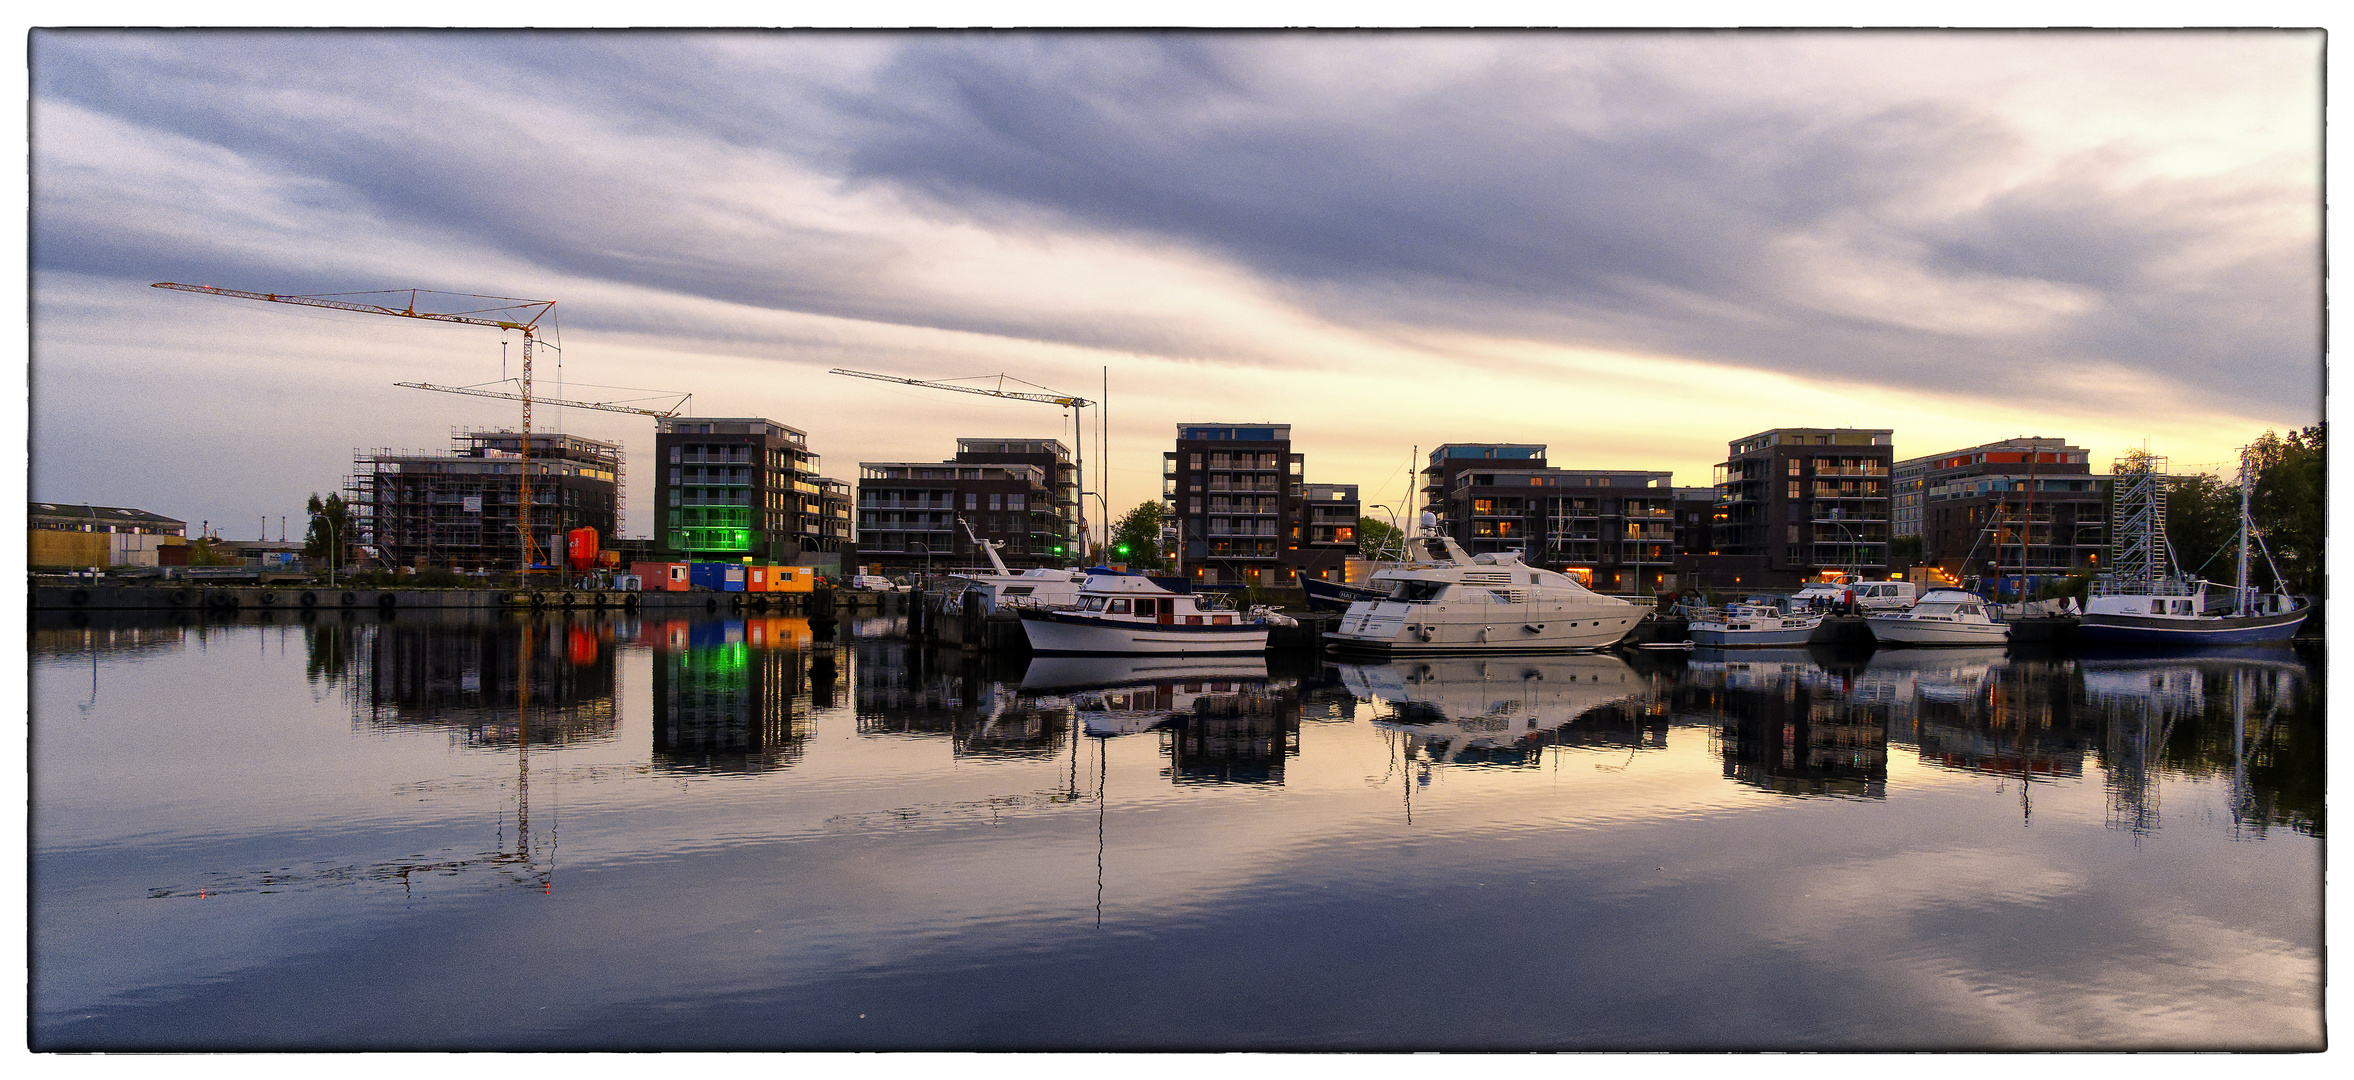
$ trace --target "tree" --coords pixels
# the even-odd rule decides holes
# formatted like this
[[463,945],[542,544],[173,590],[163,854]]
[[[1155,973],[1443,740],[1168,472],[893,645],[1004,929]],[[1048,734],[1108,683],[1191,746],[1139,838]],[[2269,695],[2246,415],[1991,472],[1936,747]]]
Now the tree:
[[339,566],[343,550],[356,541],[348,508],[337,493],[329,493],[323,501],[315,491],[310,497],[307,508],[310,520],[304,550],[305,559],[323,559]]
[[1889,565],[1894,566],[1910,566],[1919,562],[1923,552],[1923,539],[1919,536],[1901,536],[1891,539],[1889,549]]
[[1143,569],[1160,569],[1164,559],[1158,547],[1162,525],[1162,505],[1156,501],[1148,501],[1140,504],[1122,516],[1114,526],[1111,537],[1111,558],[1132,568]]
[[1358,522],[1357,537],[1357,549],[1360,557],[1370,559],[1393,559],[1402,557],[1404,553],[1404,537],[1401,531],[1386,523],[1370,517],[1361,517]]
[[[2315,424],[2282,438],[2267,430],[2250,448],[2250,464],[2256,475],[2249,514],[2291,592],[2315,593],[2320,590],[2327,532],[2325,428]],[[2268,583],[2272,577],[2259,554],[2251,550],[2251,578],[2254,583]]]
[[2215,560],[2237,540],[2238,491],[2212,475],[2194,474],[2168,478],[2166,533],[2182,573],[2213,578],[2220,568],[2230,565]]

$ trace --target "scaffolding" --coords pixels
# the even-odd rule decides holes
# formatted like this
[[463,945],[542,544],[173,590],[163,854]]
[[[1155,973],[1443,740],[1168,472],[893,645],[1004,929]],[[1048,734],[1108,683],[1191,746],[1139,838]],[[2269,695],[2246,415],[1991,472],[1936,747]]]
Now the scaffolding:
[[[524,435],[512,430],[481,431],[453,428],[449,452],[355,450],[347,500],[360,542],[374,546],[385,565],[467,571],[516,571],[516,538]],[[602,537],[616,536],[621,517],[625,459],[619,444],[561,433],[533,432],[529,437],[533,529],[550,535],[590,526]],[[563,549],[558,544],[546,546],[552,556]]]
[[2120,582],[2153,583],[2172,577],[2172,559],[2165,529],[2167,506],[2167,458],[2136,449],[2127,451],[2112,462],[2112,516],[2109,575]]

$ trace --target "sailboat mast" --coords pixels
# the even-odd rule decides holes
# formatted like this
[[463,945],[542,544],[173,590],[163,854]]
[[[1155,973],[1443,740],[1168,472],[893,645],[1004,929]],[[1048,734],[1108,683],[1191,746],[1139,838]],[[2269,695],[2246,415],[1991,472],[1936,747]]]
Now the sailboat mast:
[[2249,464],[2248,447],[2241,449],[2239,473],[2242,502],[2240,510],[2239,523],[2236,584],[2238,588],[2237,613],[2242,616],[2249,614],[2251,595],[2249,589],[2249,541],[2252,494],[2252,476]]

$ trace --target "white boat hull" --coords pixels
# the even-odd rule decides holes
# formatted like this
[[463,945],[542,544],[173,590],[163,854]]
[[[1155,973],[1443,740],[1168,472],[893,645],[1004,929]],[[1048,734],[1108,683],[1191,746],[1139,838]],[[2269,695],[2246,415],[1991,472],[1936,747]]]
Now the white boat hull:
[[1336,630],[1322,635],[1327,643],[1343,649],[1396,653],[1575,651],[1609,647],[1624,638],[1643,619],[1645,611],[1628,604],[1585,605],[1541,601],[1525,604],[1436,603],[1420,604],[1392,601],[1371,601],[1352,605]]
[[1268,630],[1263,624],[1237,622],[1224,625],[1164,624],[1115,616],[1105,617],[1066,612],[1027,610],[1021,612],[1023,629],[1034,652],[1046,654],[1079,654],[1232,655],[1263,653],[1267,648]]
[[1937,621],[1895,616],[1867,616],[1866,624],[1876,641],[1885,644],[1974,646],[1999,645],[2007,643],[2009,624]]

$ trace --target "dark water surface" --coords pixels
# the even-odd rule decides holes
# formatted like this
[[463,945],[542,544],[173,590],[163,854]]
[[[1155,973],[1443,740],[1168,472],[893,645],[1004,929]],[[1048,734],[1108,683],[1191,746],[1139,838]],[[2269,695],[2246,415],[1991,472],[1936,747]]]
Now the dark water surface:
[[2191,657],[2057,657],[1975,650],[1610,655],[1387,663],[1002,660],[909,648],[886,619],[854,622],[823,644],[800,619],[434,618],[385,619],[36,622],[32,635],[31,1041],[36,1049],[497,1048],[1065,1049],[2318,1048],[2322,1043],[2323,688],[2318,657],[2280,649]]

